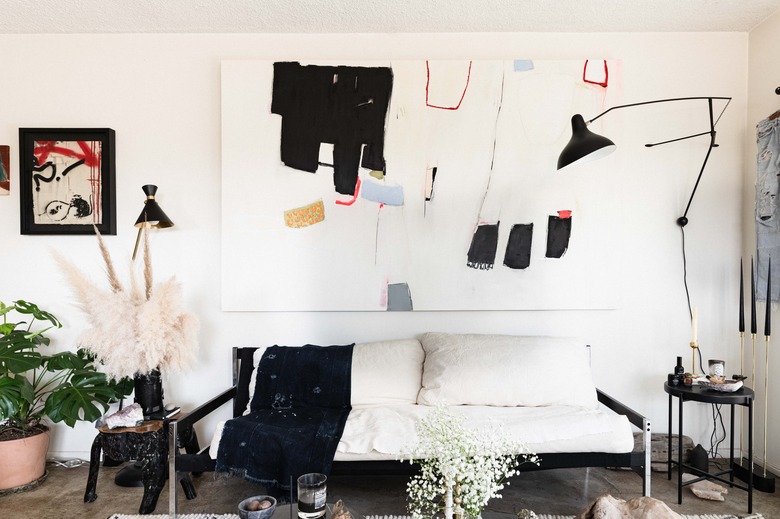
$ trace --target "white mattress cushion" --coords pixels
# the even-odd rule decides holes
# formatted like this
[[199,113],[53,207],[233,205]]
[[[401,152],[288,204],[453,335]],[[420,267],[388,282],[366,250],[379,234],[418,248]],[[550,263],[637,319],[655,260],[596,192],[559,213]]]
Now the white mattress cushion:
[[598,408],[596,389],[592,379],[587,349],[584,343],[570,338],[536,337],[521,337],[497,335],[426,333],[420,339],[425,352],[425,359],[421,390],[418,397],[418,403],[424,405],[528,406],[576,406],[588,409]]
[[[467,428],[489,431],[500,425],[508,435],[517,440],[524,441],[530,450],[537,453],[580,452],[602,452],[619,453],[630,452],[634,445],[632,428],[626,417],[606,410],[563,406],[535,407],[451,406],[453,412],[465,414]],[[375,459],[393,460],[407,454],[416,442],[416,422],[434,409],[430,406],[410,405],[352,408],[334,459],[341,461]]]
[[[618,453],[631,452],[634,444],[632,428],[626,417],[603,409],[587,409],[565,406],[531,407],[453,406],[452,411],[466,415],[466,427],[488,431],[500,424],[506,433],[515,439],[524,441],[531,451],[537,453],[598,452]],[[416,422],[435,408],[428,406],[406,404],[402,405],[368,406],[354,406],[349,416],[335,456],[335,461],[386,460],[396,460],[406,455],[416,443]],[[218,424],[209,452],[212,458],[216,458],[217,451],[224,421]]]
[[419,341],[415,339],[408,339],[356,344],[353,349],[351,387],[351,405],[413,404],[416,402],[421,385],[425,354]]

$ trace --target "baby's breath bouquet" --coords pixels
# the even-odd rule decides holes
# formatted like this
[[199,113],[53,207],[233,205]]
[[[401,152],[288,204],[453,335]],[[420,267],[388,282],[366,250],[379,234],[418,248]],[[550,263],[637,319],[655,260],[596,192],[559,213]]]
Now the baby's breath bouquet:
[[461,513],[469,517],[478,517],[491,498],[501,498],[500,491],[509,483],[506,479],[516,474],[518,465],[526,462],[538,463],[538,457],[528,450],[523,442],[510,438],[500,426],[487,431],[470,430],[465,427],[465,416],[451,412],[447,407],[439,406],[417,423],[418,444],[412,449],[410,462],[420,464],[421,471],[408,482],[408,510],[415,519],[428,519],[443,511],[446,519]]

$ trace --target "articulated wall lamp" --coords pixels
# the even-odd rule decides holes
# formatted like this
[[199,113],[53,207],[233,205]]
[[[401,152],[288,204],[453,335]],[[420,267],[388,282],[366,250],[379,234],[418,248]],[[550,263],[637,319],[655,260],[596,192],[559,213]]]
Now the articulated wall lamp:
[[133,262],[135,259],[143,228],[165,228],[172,227],[174,224],[170,219],[163,211],[155,200],[155,195],[158,187],[154,185],[144,185],[142,188],[147,197],[144,203],[144,207],[134,225],[139,228],[132,258]]
[[[586,122],[580,114],[575,114],[572,118],[572,137],[559,156],[557,166],[557,170],[576,164],[598,159],[606,156],[615,150],[616,146],[610,139],[591,132],[586,126],[613,110],[643,105],[668,102],[698,100],[706,100],[708,105],[710,127],[708,131],[657,143],[645,144],[646,148],[706,135],[710,135],[710,144],[691,194],[683,216],[677,219],[677,224],[683,228],[688,222],[687,214],[711,152],[713,148],[718,146],[715,141],[716,135],[715,126],[731,100],[731,97],[686,97],[655,100],[612,107]],[[725,100],[726,104],[716,120],[713,114],[713,100]]]

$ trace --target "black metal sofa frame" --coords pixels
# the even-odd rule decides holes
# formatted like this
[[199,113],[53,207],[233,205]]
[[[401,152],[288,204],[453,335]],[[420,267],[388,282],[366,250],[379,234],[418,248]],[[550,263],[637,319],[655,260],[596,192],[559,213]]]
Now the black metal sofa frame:
[[[233,417],[240,416],[249,402],[249,383],[253,367],[253,355],[257,347],[234,347],[232,351],[233,373],[233,386],[179,419],[169,422],[169,514],[174,518],[176,513],[178,481],[189,473],[198,474],[215,470],[216,462],[208,456],[208,445],[201,449],[193,448],[194,425],[214,411],[231,401],[233,405]],[[597,390],[598,401],[616,413],[625,415],[631,423],[643,433],[642,448],[626,453],[585,452],[575,453],[537,453],[541,461],[539,465],[527,464],[522,465],[522,472],[560,468],[607,467],[614,468],[629,468],[641,476],[643,496],[650,496],[651,488],[651,427],[648,419],[600,390]],[[334,461],[331,475],[409,475],[414,473],[416,467],[406,462],[392,461]],[[183,485],[187,499],[193,499],[195,495],[184,479]],[[181,453],[181,445],[187,445],[186,451]],[[190,438],[183,443],[182,438]]]

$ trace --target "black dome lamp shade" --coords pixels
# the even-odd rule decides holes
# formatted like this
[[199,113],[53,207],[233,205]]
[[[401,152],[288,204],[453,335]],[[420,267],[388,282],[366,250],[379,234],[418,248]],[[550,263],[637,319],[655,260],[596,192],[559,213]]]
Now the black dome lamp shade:
[[610,154],[615,150],[616,146],[610,139],[594,133],[589,130],[586,123],[580,114],[576,114],[571,118],[572,132],[572,137],[559,156],[557,164],[557,169],[559,170],[573,164],[581,163],[602,158]]

